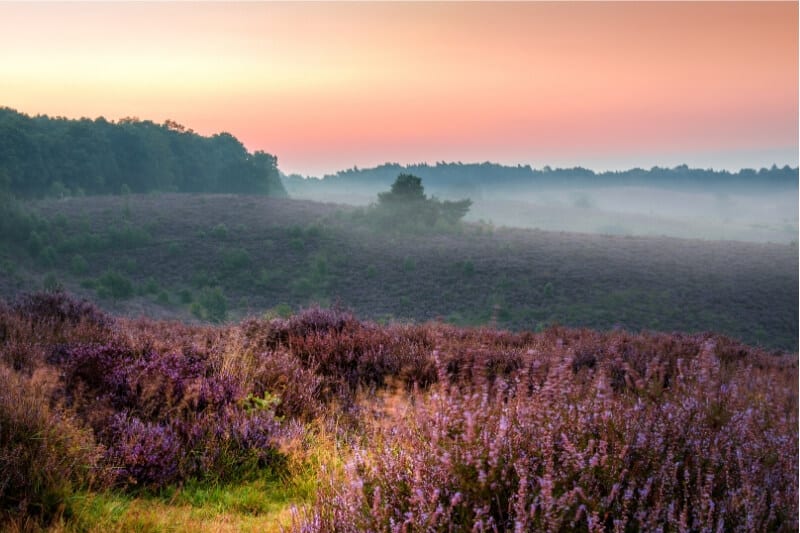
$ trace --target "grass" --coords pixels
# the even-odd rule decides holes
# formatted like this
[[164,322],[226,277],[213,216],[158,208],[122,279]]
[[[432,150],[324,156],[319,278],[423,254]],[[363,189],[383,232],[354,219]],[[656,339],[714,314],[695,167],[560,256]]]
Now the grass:
[[287,474],[279,476],[268,470],[249,474],[248,479],[228,483],[214,484],[192,480],[180,486],[171,486],[155,492],[145,490],[131,493],[118,490],[79,491],[71,495],[65,503],[65,508],[70,509],[46,529],[52,532],[98,532],[125,531],[154,532],[166,531],[192,533],[200,531],[227,532],[282,532],[293,528],[314,502],[320,480],[320,472],[336,472],[341,470],[344,458],[341,452],[341,445],[317,421],[306,426],[301,442],[296,440],[286,442],[287,452],[293,458]]
[[134,496],[119,492],[82,492],[74,495],[69,502],[73,515],[67,520],[53,527],[53,531],[167,531],[184,532],[209,531],[248,531],[279,532],[292,524],[292,507],[307,505],[312,499],[315,488],[314,479],[284,480],[258,479],[246,482],[212,486],[193,482],[181,488],[171,488],[158,495]]
[[53,532],[97,532],[124,531],[154,532],[165,531],[190,533],[200,531],[229,532],[274,532],[285,531],[297,523],[298,518],[313,502],[318,488],[320,469],[341,468],[342,458],[336,448],[334,439],[319,428],[317,423],[308,425],[302,442],[287,442],[295,449],[287,450],[294,458],[287,473],[279,476],[268,470],[251,473],[244,479],[226,483],[211,483],[193,480],[179,486],[170,486],[157,491],[144,490],[129,492],[117,490],[79,491],[69,496],[63,507],[68,510],[46,529]]

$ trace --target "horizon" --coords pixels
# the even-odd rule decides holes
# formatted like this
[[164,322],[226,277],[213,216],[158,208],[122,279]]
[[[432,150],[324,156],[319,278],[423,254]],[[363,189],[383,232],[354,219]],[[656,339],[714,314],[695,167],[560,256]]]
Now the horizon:
[[[671,165],[645,165],[628,166],[622,165],[612,168],[600,168],[577,164],[565,166],[556,166],[548,164],[536,165],[526,162],[481,161],[477,160],[470,161],[454,160],[416,161],[402,162],[386,160],[369,166],[354,165],[314,175],[310,174],[291,173],[283,171],[280,167],[280,159],[279,154],[269,154],[278,158],[278,169],[284,177],[298,176],[304,179],[320,179],[346,172],[370,170],[386,166],[394,165],[406,168],[416,166],[463,165],[477,165],[488,164],[511,168],[522,167],[528,167],[534,172],[548,169],[553,171],[582,169],[590,171],[596,174],[611,173],[622,173],[635,170],[651,171],[655,169],[674,170],[680,167],[686,167],[690,170],[697,170],[736,174],[746,170],[754,171],[769,170],[775,167],[782,168],[800,169],[798,164],[792,165],[788,163],[780,164],[776,162],[759,166],[746,166],[721,168],[696,166],[683,162]],[[0,105],[0,109],[4,108],[34,118],[41,117],[56,120],[89,120],[94,121],[102,119],[114,124],[124,120],[132,119],[143,122],[151,122],[160,126],[165,125],[144,117],[132,117],[128,116],[110,119],[104,116],[86,117],[69,117],[61,115],[50,115],[42,113],[33,114],[20,111]],[[221,131],[215,132],[205,135],[193,130],[190,125],[180,124],[189,132],[200,135],[209,136],[221,134],[229,134],[241,141],[233,132]],[[255,151],[244,145],[250,154]]]
[[0,103],[25,113],[70,117],[147,117],[157,123],[172,119],[205,135],[225,131],[240,139],[249,151],[263,150],[277,156],[283,173],[317,177],[354,167],[369,168],[386,162],[489,161],[511,166],[588,168],[598,172],[681,165],[729,171],[798,165],[798,3],[586,3],[456,4],[426,3],[322,4],[2,4],[0,8],[0,46],[12,52],[0,60],[5,80]]

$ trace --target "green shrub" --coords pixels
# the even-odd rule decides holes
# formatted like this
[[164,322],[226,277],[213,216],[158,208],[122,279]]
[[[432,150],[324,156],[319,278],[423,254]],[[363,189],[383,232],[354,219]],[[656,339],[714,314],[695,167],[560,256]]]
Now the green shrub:
[[222,262],[223,269],[229,272],[234,272],[248,267],[251,263],[251,258],[247,251],[241,248],[227,250],[223,253]]
[[290,284],[290,288],[294,294],[301,297],[305,297],[309,296],[314,293],[315,286],[314,282],[307,277],[300,277],[292,280]]
[[256,286],[265,289],[271,285],[274,280],[274,277],[270,271],[263,267],[259,272],[254,282]]
[[456,227],[469,210],[472,204],[471,200],[467,199],[456,201],[441,201],[436,198],[426,196],[422,185],[421,178],[408,174],[400,174],[392,185],[390,191],[383,192],[378,194],[378,203],[370,212],[371,222],[383,229],[393,231],[411,232],[448,230]]
[[186,304],[187,304],[191,303],[193,299],[191,291],[187,289],[181,289],[178,294],[181,303]]
[[543,290],[543,295],[548,298],[552,298],[554,294],[554,287],[552,283],[548,282],[544,285]]
[[159,286],[157,282],[154,278],[150,277],[146,281],[141,291],[145,294],[156,294],[159,290]]
[[27,242],[33,230],[40,222],[36,216],[28,211],[24,205],[7,195],[0,193],[0,210],[3,214],[0,218],[0,240],[21,243]]
[[79,254],[75,254],[72,258],[70,262],[70,269],[73,274],[80,275],[85,274],[89,268],[89,264],[83,256]]
[[40,251],[37,258],[40,264],[47,267],[53,267],[57,264],[58,260],[58,256],[56,251],[53,246],[47,245]]
[[125,258],[121,265],[122,270],[127,273],[131,274],[135,273],[138,269],[138,264],[136,259],[132,258]]
[[191,307],[191,311],[193,315],[200,319],[216,323],[223,322],[227,316],[227,301],[220,287],[204,288],[199,295],[197,301]]
[[285,303],[281,303],[268,310],[264,314],[264,319],[281,318],[288,318],[292,315],[293,311],[291,306]]
[[27,249],[29,253],[33,257],[38,257],[40,253],[44,246],[44,242],[42,238],[37,231],[31,231],[28,238],[27,245]]
[[109,297],[117,300],[130,298],[133,294],[133,285],[130,279],[116,271],[112,270],[108,270],[97,280],[98,290],[98,294],[102,297]]
[[229,233],[227,226],[223,223],[220,223],[212,228],[210,233],[212,237],[219,239],[225,239],[228,237]]
[[152,239],[150,235],[145,229],[132,226],[129,222],[117,227],[113,227],[109,230],[108,235],[109,244],[114,248],[119,249],[126,249],[137,248],[150,243]]

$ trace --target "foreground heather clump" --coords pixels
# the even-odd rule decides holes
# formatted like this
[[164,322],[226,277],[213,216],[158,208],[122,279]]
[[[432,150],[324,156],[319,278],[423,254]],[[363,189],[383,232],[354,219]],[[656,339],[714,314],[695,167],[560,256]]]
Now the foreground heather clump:
[[[177,494],[187,485],[202,491],[256,479],[282,484],[298,474],[311,487],[295,515],[295,529],[307,531],[797,531],[798,422],[796,354],[771,354],[716,335],[604,333],[555,327],[538,334],[450,327],[441,324],[377,326],[343,311],[312,308],[286,320],[249,319],[240,324],[212,327],[109,317],[62,293],[47,293],[0,306],[0,523],[23,529],[57,521],[68,528],[92,529],[94,517],[70,523],[75,494],[98,493],[133,497],[137,494]],[[242,509],[265,509],[251,491]]]
[[[342,476],[331,478],[303,529],[307,531],[673,531],[789,531],[797,529],[797,433],[796,366],[766,355],[724,362],[731,352],[711,339],[685,339],[677,353],[652,353],[652,360],[642,363],[630,338],[611,336],[589,356],[588,345],[569,349],[561,338],[546,350],[533,348],[521,353],[522,366],[505,376],[476,383],[440,383],[429,392],[410,397],[402,415],[376,423],[355,450]],[[480,376],[486,367],[476,360],[473,375]],[[447,366],[440,362],[440,375],[445,378]],[[638,338],[643,345],[660,340]]]
[[55,377],[44,369],[26,377],[0,364],[0,526],[3,512],[21,513],[46,520],[58,512],[64,501],[74,488],[104,481],[104,471],[100,466],[103,450],[95,441],[91,431],[84,427],[65,410],[48,405]]
[[85,344],[56,347],[49,360],[61,371],[67,405],[76,410],[91,427],[101,442],[107,446],[106,462],[115,468],[117,481],[155,487],[191,478],[229,479],[244,470],[269,465],[277,456],[272,439],[278,427],[271,405],[247,405],[247,394],[233,378],[216,372],[208,355],[190,352],[166,352],[113,343],[99,345]]

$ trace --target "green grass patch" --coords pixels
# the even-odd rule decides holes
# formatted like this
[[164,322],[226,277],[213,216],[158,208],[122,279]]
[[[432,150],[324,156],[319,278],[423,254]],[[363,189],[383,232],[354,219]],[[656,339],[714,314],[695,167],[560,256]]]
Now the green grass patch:
[[131,494],[115,491],[75,493],[69,501],[70,512],[57,529],[70,531],[279,531],[290,524],[293,507],[301,507],[310,503],[316,490],[316,478],[308,473],[285,480],[276,478],[267,471],[250,480],[220,485],[194,482],[178,487],[172,487],[155,494]]

